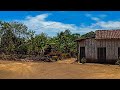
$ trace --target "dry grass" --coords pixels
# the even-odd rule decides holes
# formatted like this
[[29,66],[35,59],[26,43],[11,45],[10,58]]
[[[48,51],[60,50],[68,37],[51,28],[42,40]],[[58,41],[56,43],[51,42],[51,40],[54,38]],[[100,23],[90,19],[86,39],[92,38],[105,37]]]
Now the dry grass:
[[[0,79],[120,79],[120,67],[117,65],[111,65],[97,64],[87,63],[83,65],[84,64],[73,63],[75,59],[72,58],[72,59],[61,61],[56,62],[52,63],[42,62],[20,62],[8,61],[4,61],[0,60]],[[72,63],[74,64],[71,64]]]

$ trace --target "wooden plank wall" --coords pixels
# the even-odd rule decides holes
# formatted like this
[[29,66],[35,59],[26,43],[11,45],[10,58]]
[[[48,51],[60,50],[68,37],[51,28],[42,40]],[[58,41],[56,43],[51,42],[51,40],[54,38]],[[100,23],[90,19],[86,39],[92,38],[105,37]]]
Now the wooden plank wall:
[[79,47],[85,47],[86,58],[90,59],[94,59],[96,56],[95,55],[96,51],[96,47],[94,46],[96,46],[95,41],[94,39],[87,39],[83,41],[82,40],[79,44]]
[[[112,59],[117,59],[118,57],[118,47],[120,47],[120,40],[99,40],[95,41],[97,42],[96,46],[97,44],[96,48],[99,47],[106,47],[106,59],[109,59],[107,60]],[[97,56],[97,55],[96,54],[96,56]]]
[[94,38],[92,39],[87,39],[80,42],[79,43],[79,49],[81,47],[85,47],[86,58],[91,59],[97,59],[97,48],[100,47],[106,47],[106,59],[117,59],[118,57],[118,47],[120,47],[120,40],[111,40],[113,39],[109,40],[95,40]]

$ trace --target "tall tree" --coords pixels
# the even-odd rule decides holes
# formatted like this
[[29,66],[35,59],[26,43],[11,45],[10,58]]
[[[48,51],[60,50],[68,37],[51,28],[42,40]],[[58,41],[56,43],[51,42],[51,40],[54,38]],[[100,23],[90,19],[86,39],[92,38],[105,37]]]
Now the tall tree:
[[18,48],[18,47],[22,45],[23,43],[24,45],[25,39],[28,34],[27,31],[28,33],[28,28],[24,25],[20,23],[14,22],[10,23],[12,22],[0,22],[0,27],[1,25],[0,31],[1,45],[1,49],[6,52],[9,53],[16,53],[14,52],[19,50],[17,50]]
[[95,37],[95,32],[91,31],[92,32],[89,32],[85,34],[82,35],[81,38],[90,38]]

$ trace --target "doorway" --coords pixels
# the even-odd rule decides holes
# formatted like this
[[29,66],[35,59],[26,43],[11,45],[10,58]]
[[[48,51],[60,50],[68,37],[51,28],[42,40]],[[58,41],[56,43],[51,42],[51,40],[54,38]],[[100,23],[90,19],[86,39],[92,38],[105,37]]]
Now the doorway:
[[118,59],[120,56],[120,47],[118,47]]
[[85,58],[85,47],[80,47],[80,62],[81,64],[81,60],[84,56]]
[[97,49],[97,54],[98,62],[101,63],[105,63],[106,61],[106,48],[104,47],[100,47],[98,48]]

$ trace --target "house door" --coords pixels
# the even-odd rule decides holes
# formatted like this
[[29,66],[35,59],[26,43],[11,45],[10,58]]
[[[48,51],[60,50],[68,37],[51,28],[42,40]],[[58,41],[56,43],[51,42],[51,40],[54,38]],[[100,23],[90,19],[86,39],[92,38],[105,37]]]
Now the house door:
[[118,59],[120,56],[120,47],[118,47]]
[[97,59],[98,57],[98,62],[101,63],[105,63],[106,61],[106,48],[105,47],[101,47],[97,49],[97,57],[98,55]]
[[81,61],[81,60],[84,56],[85,58],[85,47],[80,47],[80,63]]

